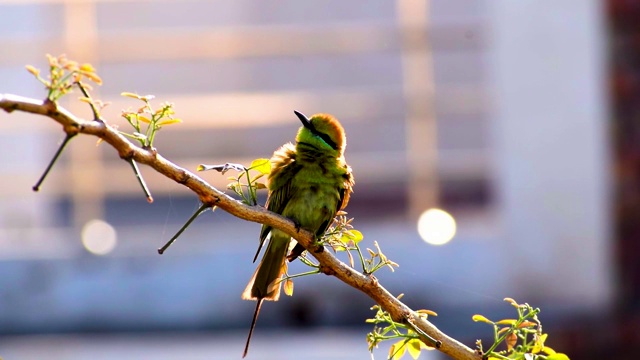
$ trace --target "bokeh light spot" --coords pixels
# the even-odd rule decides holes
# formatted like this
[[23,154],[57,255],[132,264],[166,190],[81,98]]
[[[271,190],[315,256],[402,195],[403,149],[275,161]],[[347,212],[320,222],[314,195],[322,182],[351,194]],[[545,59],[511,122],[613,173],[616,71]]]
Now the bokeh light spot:
[[86,250],[91,253],[97,255],[105,255],[111,252],[115,248],[117,241],[117,235],[115,230],[111,225],[104,221],[100,220],[91,220],[84,225],[81,235],[82,243]]
[[421,238],[427,243],[433,245],[442,245],[447,243],[455,236],[456,230],[456,223],[454,218],[448,213],[440,209],[433,208],[427,210],[421,214],[418,220],[418,232]]

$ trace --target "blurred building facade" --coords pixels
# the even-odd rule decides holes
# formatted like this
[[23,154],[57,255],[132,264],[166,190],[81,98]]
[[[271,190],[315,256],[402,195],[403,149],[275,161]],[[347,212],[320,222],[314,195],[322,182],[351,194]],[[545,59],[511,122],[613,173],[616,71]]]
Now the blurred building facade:
[[[329,2],[267,1],[4,1],[0,1],[0,79],[0,92],[43,98],[41,86],[23,69],[26,63],[45,69],[44,53],[61,54],[95,65],[106,84],[96,89],[95,96],[111,103],[102,113],[108,122],[126,128],[119,111],[139,104],[118,95],[123,91],[156,95],[157,102],[172,101],[183,124],[161,131],[156,145],[160,154],[191,171],[200,163],[250,162],[253,158],[268,157],[279,145],[292,140],[298,125],[291,111],[333,113],[341,120],[348,134],[347,158],[356,175],[356,189],[348,210],[367,241],[377,240],[387,255],[402,265],[395,274],[380,274],[381,281],[395,293],[405,292],[410,303],[438,311],[443,319],[437,326],[465,335],[473,313],[506,311],[500,300],[507,296],[539,306],[560,320],[596,311],[608,312],[617,291],[612,260],[611,176],[604,10],[600,2],[415,1]],[[255,249],[258,228],[219,212],[204,214],[162,258],[155,252],[198,206],[197,199],[185,189],[142,168],[156,202],[148,206],[129,167],[107,145],[96,146],[94,138],[75,138],[37,195],[30,190],[63,135],[51,121],[16,113],[0,115],[0,198],[0,334],[56,331],[244,328],[253,305],[238,299],[255,266],[249,261]],[[303,278],[296,283],[296,294],[262,315],[264,325],[352,325],[362,323],[370,311],[344,306],[346,300],[360,296],[329,278]],[[418,213],[436,206],[451,212],[459,223],[456,239],[440,248],[422,243],[414,226]],[[82,248],[82,228],[92,219],[102,219],[115,227],[119,240],[113,252],[98,258]],[[62,105],[89,118],[88,108],[73,97]],[[226,176],[203,174],[216,188],[225,188]]]

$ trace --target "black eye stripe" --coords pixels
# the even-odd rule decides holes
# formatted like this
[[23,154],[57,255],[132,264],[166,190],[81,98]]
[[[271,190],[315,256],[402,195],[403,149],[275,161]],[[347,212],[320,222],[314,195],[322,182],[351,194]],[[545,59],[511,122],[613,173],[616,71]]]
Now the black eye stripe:
[[318,136],[326,143],[335,150],[337,150],[337,144],[326,134],[320,133],[316,131],[314,131],[314,134]]

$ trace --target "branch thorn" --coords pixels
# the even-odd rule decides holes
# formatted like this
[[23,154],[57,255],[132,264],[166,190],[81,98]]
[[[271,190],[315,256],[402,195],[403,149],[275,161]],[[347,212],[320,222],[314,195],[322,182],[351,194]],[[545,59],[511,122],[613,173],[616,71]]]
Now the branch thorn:
[[50,171],[64,149],[67,144],[77,133],[67,133],[64,139],[58,148],[58,149],[49,163],[47,167],[35,185],[32,187],[33,191],[38,192],[44,180]]

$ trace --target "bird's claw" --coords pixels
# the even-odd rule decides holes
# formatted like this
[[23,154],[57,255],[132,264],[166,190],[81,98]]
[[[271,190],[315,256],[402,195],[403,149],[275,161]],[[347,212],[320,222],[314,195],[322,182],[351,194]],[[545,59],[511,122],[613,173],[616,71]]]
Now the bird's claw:
[[320,253],[324,251],[324,246],[323,242],[319,239],[316,238],[314,242],[312,244],[314,254],[315,253]]

